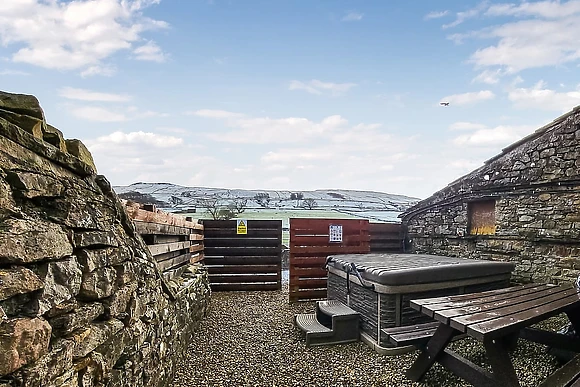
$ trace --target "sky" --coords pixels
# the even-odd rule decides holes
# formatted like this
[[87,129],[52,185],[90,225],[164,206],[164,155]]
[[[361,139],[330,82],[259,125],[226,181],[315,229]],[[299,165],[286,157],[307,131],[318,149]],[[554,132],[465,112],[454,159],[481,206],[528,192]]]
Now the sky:
[[167,182],[186,186],[286,190],[345,189],[378,191],[424,198],[478,167],[500,150],[580,104],[580,0],[514,2],[455,0],[424,1],[386,0],[1,0],[0,5],[0,90],[38,96],[49,123],[62,131],[66,138],[80,138],[93,154],[98,170],[116,186],[140,182]]

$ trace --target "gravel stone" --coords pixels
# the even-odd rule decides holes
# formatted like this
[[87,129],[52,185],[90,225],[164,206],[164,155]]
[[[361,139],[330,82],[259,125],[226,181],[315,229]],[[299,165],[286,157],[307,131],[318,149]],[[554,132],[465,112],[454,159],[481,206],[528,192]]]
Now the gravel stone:
[[[302,332],[293,325],[293,316],[298,313],[313,313],[314,302],[288,303],[287,283],[282,291],[264,292],[213,292],[208,315],[202,322],[193,339],[185,358],[178,367],[173,385],[177,387],[200,386],[269,386],[273,387],[292,386],[311,386],[315,387],[340,386],[345,387],[365,386],[470,386],[437,364],[428,372],[423,383],[415,383],[406,379],[404,373],[416,358],[419,352],[393,356],[379,355],[361,342],[342,345],[306,348]],[[521,340],[512,358],[522,387],[535,386],[558,367],[554,357],[546,353],[545,347]],[[473,362],[489,369],[482,344],[472,339],[468,338],[450,344],[453,349]],[[540,324],[551,329],[559,329],[566,321],[564,316],[559,316]]]

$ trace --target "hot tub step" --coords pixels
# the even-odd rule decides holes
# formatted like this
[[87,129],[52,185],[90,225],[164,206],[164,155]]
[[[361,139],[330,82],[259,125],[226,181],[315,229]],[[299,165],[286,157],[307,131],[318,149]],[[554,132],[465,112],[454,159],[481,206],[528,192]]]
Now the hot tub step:
[[331,317],[334,316],[357,316],[360,314],[341,302],[337,300],[326,300],[324,301],[317,301],[317,312],[318,312]]
[[314,345],[326,345],[353,342],[359,340],[359,314],[345,305],[336,300],[318,301],[315,314],[300,314],[295,316],[295,324],[302,330],[306,332],[306,342],[307,346]]
[[333,331],[320,323],[316,318],[316,314],[299,314],[295,315],[294,321],[296,326],[306,333],[306,346],[317,345],[323,345],[328,343],[328,340],[332,339]]

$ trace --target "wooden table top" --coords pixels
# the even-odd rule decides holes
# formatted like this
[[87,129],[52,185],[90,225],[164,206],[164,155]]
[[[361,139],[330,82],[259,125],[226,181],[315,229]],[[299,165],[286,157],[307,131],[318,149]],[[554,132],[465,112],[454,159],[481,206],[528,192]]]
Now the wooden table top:
[[580,307],[580,295],[572,285],[530,284],[483,292],[452,296],[412,300],[411,307],[459,331],[482,341],[504,336],[558,314],[572,308]]

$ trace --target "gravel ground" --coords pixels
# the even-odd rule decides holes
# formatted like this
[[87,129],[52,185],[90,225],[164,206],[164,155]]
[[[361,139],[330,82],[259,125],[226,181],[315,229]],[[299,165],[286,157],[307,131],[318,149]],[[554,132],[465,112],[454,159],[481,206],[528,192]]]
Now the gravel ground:
[[[427,374],[424,383],[414,383],[405,379],[404,372],[417,356],[417,352],[393,356],[383,356],[376,353],[361,342],[344,345],[307,348],[301,332],[293,326],[293,315],[299,313],[313,313],[315,303],[307,302],[288,304],[286,288],[281,291],[267,292],[231,292],[213,293],[208,316],[202,322],[186,358],[179,366],[173,385],[177,387],[202,386],[325,386],[469,386],[437,364]],[[536,386],[558,366],[553,357],[545,353],[544,347],[521,341],[512,358],[522,386]],[[455,350],[477,364],[486,367],[483,347],[476,341],[465,339],[451,344]],[[554,329],[560,327],[564,320],[561,316],[548,321],[544,325]]]

